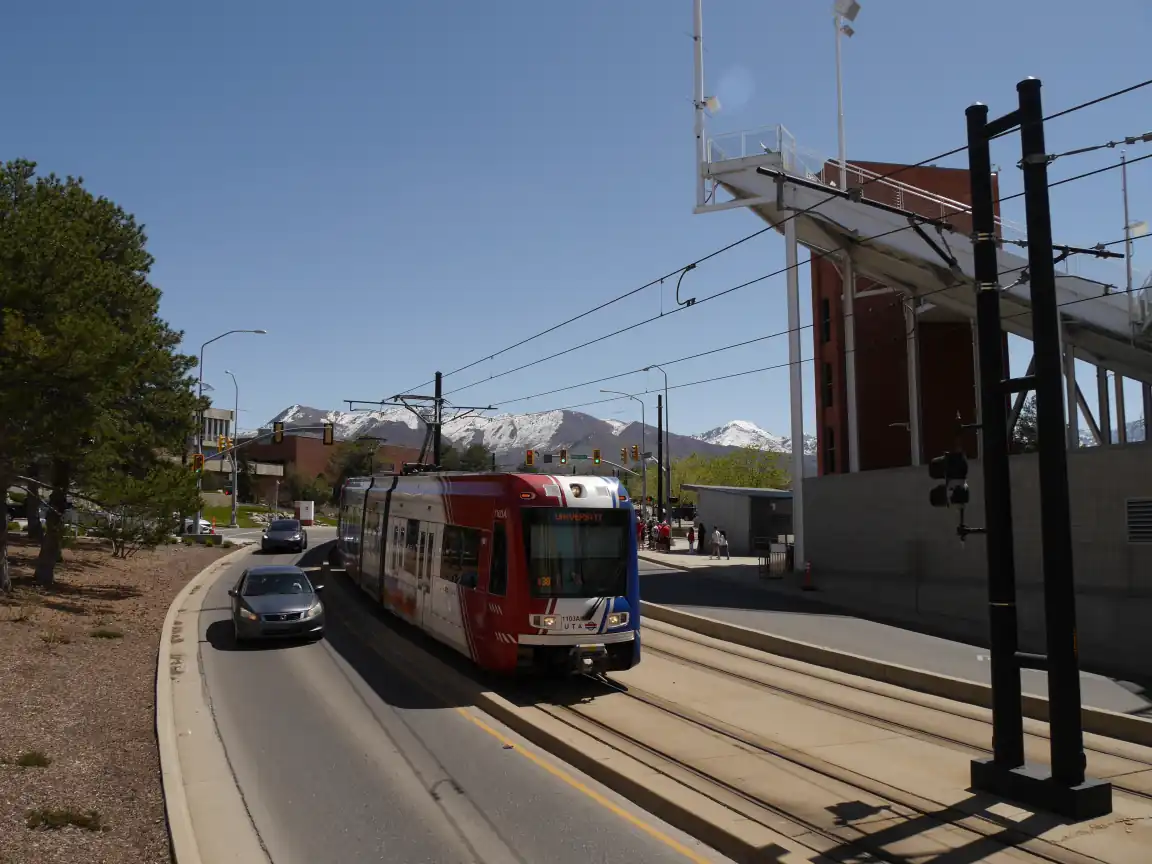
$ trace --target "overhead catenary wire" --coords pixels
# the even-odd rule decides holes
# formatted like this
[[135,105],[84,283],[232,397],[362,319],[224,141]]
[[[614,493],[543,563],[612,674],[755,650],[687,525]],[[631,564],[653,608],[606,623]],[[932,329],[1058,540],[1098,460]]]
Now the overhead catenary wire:
[[[793,328],[754,338],[662,362],[657,365],[671,365],[756,343],[786,336],[794,332],[801,332],[812,328],[814,324],[809,323]],[[579,383],[523,397],[495,402],[494,406],[504,405],[531,400],[556,393],[577,389],[647,371],[641,368]],[[667,389],[674,389],[788,367],[791,361],[720,376],[716,378],[676,385]],[[531,415],[613,402],[662,391],[663,387],[656,390],[644,390],[625,396],[614,397],[557,408],[525,413]],[[1086,302],[1137,292],[1144,289],[1135,286],[1130,289],[1120,289],[1093,296],[1078,298],[1057,304],[1057,309]],[[845,349],[844,354],[853,353],[859,354],[879,347],[887,347],[892,342],[907,339],[906,335],[851,349]],[[952,286],[917,295],[916,299],[925,299],[937,293],[953,290]],[[1026,269],[1026,265],[998,272],[998,278]],[[1030,310],[1003,316],[1005,320],[1030,315]],[[900,305],[906,301],[902,298],[889,304],[885,309]],[[799,364],[813,362],[815,358],[801,358]]]
[[[662,312],[613,331],[551,354],[472,382],[450,391],[446,395],[457,393],[516,373],[618,336],[676,313],[690,309],[764,281],[787,273],[794,267],[786,266],[699,299],[691,306],[681,306],[666,313]],[[858,246],[918,227],[922,223],[910,220],[910,224],[867,237],[854,239],[849,245]],[[847,250],[847,246],[839,246],[833,249],[811,253],[809,258],[794,265],[797,269],[818,260],[829,258]],[[1048,185],[1052,188],[1109,170],[1114,170],[1121,165],[1117,163],[1104,168],[1060,180]],[[825,201],[790,215],[772,227],[779,227],[798,215],[810,211]],[[958,286],[948,286],[918,296],[925,297],[951,290]],[[998,204],[1023,196],[1022,192],[998,198]],[[1148,155],[1126,163],[1131,165],[1152,156]],[[956,215],[965,215],[969,211],[965,208],[957,211]],[[496,404],[507,404],[507,400]]]
[[[708,254],[673,270],[660,277],[602,303],[586,311],[499,350],[485,355],[476,360],[443,374],[442,379],[457,374],[531,342],[585,317],[641,292],[736,247],[840,197],[838,192],[806,209],[795,212],[777,224],[764,227]],[[1040,119],[1040,123],[1060,118],[1152,85],[1151,78],[1060,110]],[[966,151],[966,144],[909,165],[904,165],[862,183],[860,188],[898,176],[903,172],[934,163]],[[414,392],[434,382],[430,380],[414,387],[408,388],[400,392]],[[1016,130],[1006,130],[992,137],[997,139]]]
[[[760,373],[788,368],[793,365],[801,365],[814,362],[817,358],[807,357],[794,362],[786,361],[757,368],[724,374],[705,379],[668,386],[668,390],[687,388]],[[647,389],[629,394],[587,401],[558,407],[527,412],[519,416],[532,416],[616,402],[664,392],[663,386],[653,389]],[[858,355],[871,350],[888,349],[892,343],[904,341],[906,337],[902,335],[850,349],[844,349],[844,354],[854,353]],[[1058,308],[1100,299],[1104,296],[1114,296],[1130,293],[1126,290],[1120,290],[1106,295],[1078,299],[1058,304]],[[1005,319],[1024,316],[1031,313],[1026,312],[1005,316]],[[596,381],[580,384],[568,389],[574,389],[578,386],[591,386]],[[803,330],[814,326],[809,324],[796,329]],[[1141,290],[1133,287],[1132,292]],[[1013,271],[1005,271],[1002,275]]]

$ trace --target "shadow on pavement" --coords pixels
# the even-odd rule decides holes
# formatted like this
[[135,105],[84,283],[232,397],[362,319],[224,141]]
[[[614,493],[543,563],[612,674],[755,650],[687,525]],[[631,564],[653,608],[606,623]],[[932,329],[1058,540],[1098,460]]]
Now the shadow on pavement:
[[317,640],[293,638],[275,638],[252,640],[239,643],[235,640],[234,628],[231,620],[214,621],[207,627],[205,635],[208,642],[215,650],[228,652],[237,651],[254,651],[283,649],[310,644]]
[[640,571],[640,591],[642,600],[659,604],[786,612],[796,614],[849,616],[853,613],[815,598],[796,596],[786,593],[788,589],[773,590],[753,583],[744,583],[703,572],[671,570],[658,572]]

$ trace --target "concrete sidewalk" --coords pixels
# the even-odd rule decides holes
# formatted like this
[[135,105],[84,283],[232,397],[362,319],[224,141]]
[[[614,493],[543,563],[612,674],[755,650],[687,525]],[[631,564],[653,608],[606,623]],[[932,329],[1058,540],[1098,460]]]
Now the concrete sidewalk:
[[[870,619],[837,607],[832,595],[801,590],[798,573],[777,577],[760,575],[757,558],[714,559],[689,553],[683,543],[670,554],[641,550],[641,595],[644,600],[780,636],[820,646],[984,684],[990,683],[989,652],[987,648],[884,622],[882,612]],[[1081,671],[1082,702],[1087,706],[1152,718],[1152,689],[1144,682],[1132,682],[1089,671]],[[1028,669],[1021,671],[1024,691],[1047,698],[1047,674],[1041,671]],[[819,589],[819,573],[813,577]]]

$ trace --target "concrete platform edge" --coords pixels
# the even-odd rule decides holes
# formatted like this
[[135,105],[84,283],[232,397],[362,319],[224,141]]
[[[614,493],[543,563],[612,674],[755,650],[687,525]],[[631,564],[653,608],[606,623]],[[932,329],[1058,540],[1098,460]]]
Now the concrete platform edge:
[[194,830],[179,755],[173,697],[172,666],[172,647],[176,621],[189,597],[197,590],[207,584],[221,571],[251,550],[241,547],[209,565],[186,583],[171,603],[163,623],[158,654],[155,691],[155,725],[160,762],[166,819],[173,858],[178,864],[203,864]]
[[[811,644],[650,602],[641,601],[641,615],[713,638],[870,679],[948,699],[991,708],[991,689],[988,685],[891,663]],[[1082,713],[1084,731],[1145,746],[1152,746],[1152,721],[1130,715],[1083,706]],[[1046,698],[1024,693],[1023,702],[1024,716],[1047,723],[1049,706]]]

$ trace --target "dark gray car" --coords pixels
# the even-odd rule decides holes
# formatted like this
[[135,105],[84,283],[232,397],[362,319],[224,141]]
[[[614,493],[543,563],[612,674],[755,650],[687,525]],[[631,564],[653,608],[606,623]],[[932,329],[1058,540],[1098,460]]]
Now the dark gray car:
[[308,537],[299,520],[293,519],[273,520],[262,534],[261,547],[262,552],[287,551],[303,552],[308,547]]
[[324,629],[324,610],[318,595],[324,586],[314,584],[303,570],[296,566],[282,565],[251,568],[244,572],[235,587],[228,592],[232,603],[232,617],[237,642],[272,637],[321,639]]

